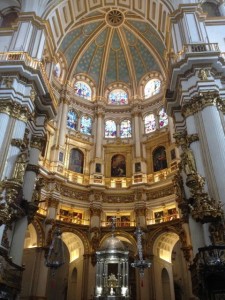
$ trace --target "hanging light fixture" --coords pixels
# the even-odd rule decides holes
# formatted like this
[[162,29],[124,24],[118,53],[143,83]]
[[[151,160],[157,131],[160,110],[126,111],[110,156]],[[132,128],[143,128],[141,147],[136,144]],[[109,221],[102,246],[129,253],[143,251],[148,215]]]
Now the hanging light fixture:
[[64,248],[60,229],[57,227],[54,232],[54,233],[51,245],[50,245],[48,253],[46,259],[46,266],[53,270],[53,274],[54,273],[56,269],[57,269],[65,263]]
[[134,263],[131,263],[131,266],[137,268],[139,271],[140,277],[142,277],[143,279],[145,269],[150,267],[151,265],[151,263],[143,258],[143,254],[142,239],[143,234],[144,234],[139,225],[136,229],[137,230],[133,233],[137,236],[137,245],[138,255],[138,259],[135,260]]

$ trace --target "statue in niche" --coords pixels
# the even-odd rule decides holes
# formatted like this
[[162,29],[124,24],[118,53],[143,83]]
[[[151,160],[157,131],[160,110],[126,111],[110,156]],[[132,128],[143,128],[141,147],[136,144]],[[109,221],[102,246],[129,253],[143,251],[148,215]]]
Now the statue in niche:
[[18,156],[16,161],[12,177],[15,180],[22,183],[23,181],[26,168],[28,160],[28,156],[27,152],[21,152]]
[[194,155],[191,149],[186,146],[183,145],[182,149],[183,151],[182,155],[181,153],[182,165],[183,169],[186,174],[186,175],[195,174],[196,174],[197,169],[196,166]]

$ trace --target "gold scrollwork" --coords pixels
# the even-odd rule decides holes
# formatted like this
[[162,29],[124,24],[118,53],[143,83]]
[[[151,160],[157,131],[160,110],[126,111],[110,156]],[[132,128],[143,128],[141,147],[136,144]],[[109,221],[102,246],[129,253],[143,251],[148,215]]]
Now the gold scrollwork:
[[208,106],[216,106],[218,109],[223,110],[224,110],[224,104],[217,91],[208,91],[206,92],[202,92],[195,96],[187,103],[183,105],[182,110],[182,114],[186,117],[193,115],[198,112],[204,110],[202,109]]

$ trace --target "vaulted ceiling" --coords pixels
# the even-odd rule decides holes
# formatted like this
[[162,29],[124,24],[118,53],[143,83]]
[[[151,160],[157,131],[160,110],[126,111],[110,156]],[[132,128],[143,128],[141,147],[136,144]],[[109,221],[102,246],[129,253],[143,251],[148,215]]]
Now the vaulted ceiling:
[[131,87],[136,88],[142,77],[152,71],[160,71],[165,62],[163,57],[165,49],[163,42],[152,26],[130,11],[114,9],[103,9],[90,14],[81,20],[64,38],[59,48],[59,50],[66,60],[67,64],[67,68],[69,76],[81,73],[86,74],[95,82],[97,86],[103,88],[115,82],[122,82]]

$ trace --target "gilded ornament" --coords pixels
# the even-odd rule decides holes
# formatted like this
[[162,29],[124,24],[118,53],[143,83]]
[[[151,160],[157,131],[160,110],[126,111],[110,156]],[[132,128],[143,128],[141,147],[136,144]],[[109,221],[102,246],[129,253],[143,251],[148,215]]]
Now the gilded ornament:
[[30,145],[31,148],[35,148],[39,150],[40,151],[42,151],[43,145],[44,147],[45,139],[45,138],[41,136],[32,135]]
[[7,87],[5,88],[10,88],[8,89],[12,88],[13,78],[9,77],[4,77],[3,80],[3,84]]
[[211,76],[210,70],[208,69],[202,68],[204,69],[200,69],[198,75],[198,76],[200,79],[205,81],[209,79],[207,78]]
[[27,164],[26,171],[30,171],[36,173],[36,175],[39,174],[40,170],[40,167],[37,165],[31,164]]
[[32,101],[33,103],[35,100],[37,95],[37,91],[36,93],[35,89],[32,88],[30,92],[30,98]]
[[26,152],[21,152],[18,156],[16,161],[15,164],[14,170],[13,172],[12,179],[21,183],[23,182],[25,172],[28,160],[28,153]]

